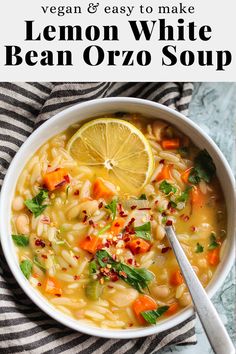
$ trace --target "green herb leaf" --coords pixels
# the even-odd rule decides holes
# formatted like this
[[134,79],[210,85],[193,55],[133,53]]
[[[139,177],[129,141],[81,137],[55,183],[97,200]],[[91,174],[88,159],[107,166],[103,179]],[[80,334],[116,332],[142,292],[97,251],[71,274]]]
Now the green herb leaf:
[[100,266],[100,267],[104,267],[108,264],[113,264],[115,262],[109,253],[105,250],[98,250],[95,255],[96,259],[98,262]]
[[109,253],[105,250],[100,250],[96,252],[95,258],[97,261],[100,267],[106,267],[108,263],[109,264],[113,267],[110,268],[113,269],[121,279],[130,285],[141,293],[143,293],[143,289],[147,288],[148,284],[154,277],[153,273],[143,268],[135,268],[131,266],[129,266],[121,262],[118,262],[113,259]]
[[66,203],[67,202],[69,193],[70,186],[69,184],[66,188],[66,195],[64,203],[65,205]]
[[186,202],[188,199],[190,190],[192,189],[192,186],[188,186],[185,190],[185,191],[181,193],[181,195],[177,198],[177,202]]
[[114,220],[116,216],[117,204],[117,200],[113,200],[111,203],[106,205],[105,208],[110,210],[112,215],[112,219],[114,222]]
[[108,224],[101,229],[99,230],[98,235],[100,235],[104,233],[109,229],[111,228],[112,224],[110,223]]
[[216,168],[212,159],[208,152],[205,149],[200,151],[194,160],[194,167],[192,170],[188,179],[190,183],[197,184],[202,180],[203,180],[208,183],[209,183],[214,176],[216,172]]
[[212,250],[218,247],[219,247],[219,243],[216,241],[216,237],[214,233],[212,232],[210,236],[210,243],[208,247],[208,250]]
[[33,199],[29,199],[24,202],[24,203],[29,210],[33,213],[35,217],[37,217],[42,214],[45,209],[48,206],[46,205],[42,205],[43,201],[48,198],[48,192],[45,190],[41,190]]
[[188,157],[189,153],[189,148],[187,147],[180,147],[177,151],[181,156],[181,157],[185,158]]
[[93,275],[97,273],[97,263],[95,259],[93,260],[89,263],[89,275]]
[[136,236],[145,240],[151,241],[151,223],[149,222],[146,223],[138,227],[136,227],[134,228]]
[[46,267],[41,263],[38,261],[38,257],[36,256],[34,256],[33,260],[34,264],[44,272],[46,271]]
[[27,260],[23,260],[20,264],[20,268],[22,272],[27,279],[29,279],[30,276],[32,272],[32,268],[33,266],[31,261],[26,259]]
[[141,194],[139,198],[137,199],[140,200],[147,200],[147,198],[145,194]]
[[141,312],[141,314],[146,321],[151,324],[156,324],[157,319],[163,315],[169,308],[169,306],[163,306],[161,307],[160,307],[156,310],[147,311]]
[[176,193],[177,189],[176,187],[169,183],[165,180],[163,181],[162,182],[159,187],[160,190],[167,195],[169,195],[171,193]]
[[21,234],[17,234],[19,235],[12,235],[12,238],[15,244],[20,247],[24,247],[28,246],[29,242],[29,237],[25,235]]
[[195,251],[195,253],[202,253],[204,250],[204,248],[201,244],[197,243]]

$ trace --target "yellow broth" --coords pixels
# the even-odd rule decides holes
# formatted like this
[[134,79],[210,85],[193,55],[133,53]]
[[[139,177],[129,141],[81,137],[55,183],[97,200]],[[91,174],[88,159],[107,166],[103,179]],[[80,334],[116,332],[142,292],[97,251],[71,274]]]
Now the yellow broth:
[[[180,242],[191,264],[204,287],[210,282],[220,259],[209,260],[209,254],[216,253],[216,258],[220,257],[226,233],[226,213],[225,204],[219,182],[215,176],[209,184],[202,180],[197,186],[203,200],[202,205],[195,205],[191,196],[193,185],[183,182],[183,172],[194,166],[194,158],[200,152],[189,139],[174,127],[157,120],[150,120],[135,114],[127,114],[122,116],[141,130],[151,144],[155,160],[155,167],[150,183],[135,195],[128,195],[118,188],[113,198],[118,198],[116,220],[124,219],[124,228],[128,226],[131,219],[135,219],[133,226],[137,227],[150,221],[152,240],[148,252],[136,254],[127,246],[130,242],[129,235],[122,233],[124,229],[117,235],[112,234],[109,228],[99,235],[99,231],[111,222],[111,213],[105,206],[112,201],[101,198],[95,201],[92,193],[94,181],[99,177],[109,180],[109,174],[94,167],[80,166],[66,151],[67,142],[80,126],[73,126],[51,139],[38,150],[29,160],[18,180],[12,205],[12,235],[24,235],[29,238],[29,244],[25,246],[16,246],[19,262],[29,261],[32,267],[28,275],[29,282],[35,288],[55,307],[66,314],[84,323],[105,328],[124,329],[148,324],[139,320],[133,309],[133,304],[141,294],[117,275],[108,276],[104,273],[92,276],[94,281],[99,283],[99,295],[95,301],[88,296],[86,288],[91,281],[88,264],[94,259],[94,255],[80,247],[81,241],[90,235],[99,237],[101,243],[100,248],[114,256],[116,261],[135,268],[144,268],[153,273],[153,279],[143,291],[155,301],[157,308],[169,305],[169,310],[160,318],[166,318],[192,303],[183,279],[173,283],[173,276],[178,270],[177,262],[165,236],[164,225],[169,222],[175,227]],[[24,204],[25,200],[30,200],[38,194],[43,186],[43,179],[46,174],[59,168],[63,168],[68,172],[69,180],[60,188],[48,193],[48,197],[43,203],[48,205],[39,216],[35,217]],[[163,179],[158,180],[164,165],[170,168],[170,178],[163,180],[176,187],[178,198],[187,188],[188,196],[186,201],[177,203],[173,194],[166,195],[160,188]],[[162,139],[178,138],[185,149],[162,149]],[[57,294],[46,287],[46,279],[55,279],[55,286],[60,289]],[[138,207],[143,203],[144,208],[133,207],[137,198],[144,193],[148,200],[138,201]]]

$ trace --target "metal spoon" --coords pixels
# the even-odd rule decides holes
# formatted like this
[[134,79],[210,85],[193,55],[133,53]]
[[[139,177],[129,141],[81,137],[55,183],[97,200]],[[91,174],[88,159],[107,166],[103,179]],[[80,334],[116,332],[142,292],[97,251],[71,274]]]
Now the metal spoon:
[[195,273],[192,268],[177,238],[172,226],[166,226],[165,228],[168,239],[174,252],[187,285],[200,320],[205,331],[209,341],[213,349],[216,354],[234,354],[235,350],[234,346],[218,314],[215,308],[209,298]]

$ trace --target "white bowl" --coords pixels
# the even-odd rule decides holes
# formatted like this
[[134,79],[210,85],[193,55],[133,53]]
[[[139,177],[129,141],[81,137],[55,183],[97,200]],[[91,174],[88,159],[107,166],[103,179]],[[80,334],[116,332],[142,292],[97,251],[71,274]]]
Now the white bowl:
[[105,114],[117,112],[137,112],[142,114],[151,118],[160,118],[173,124],[184,133],[189,136],[194,143],[201,149],[206,148],[213,159],[217,169],[217,174],[221,184],[227,205],[227,215],[228,219],[227,228],[227,242],[222,260],[212,280],[207,288],[208,295],[212,297],[220,287],[224,281],[232,265],[234,256],[234,238],[235,202],[234,179],[230,168],[225,158],[214,142],[193,122],[179,113],[162,105],[145,100],[130,98],[108,98],[95,100],[80,104],[75,105],[63,111],[47,121],[34,132],[21,147],[12,162],[9,168],[2,187],[0,207],[1,233],[1,240],[4,253],[9,266],[19,284],[28,296],[44,311],[50,316],[59,322],[75,330],[92,335],[109,338],[133,338],[146,336],[161,332],[174,326],[185,320],[193,314],[193,308],[189,307],[172,317],[162,321],[154,326],[133,329],[121,330],[107,330],[80,324],[75,320],[65,315],[57,310],[47,301],[31,286],[22,273],[19,267],[18,261],[12,240],[10,236],[11,232],[10,218],[11,212],[11,203],[17,180],[22,170],[27,162],[40,146],[53,136],[64,130],[72,124],[83,120],[87,118],[101,116]]

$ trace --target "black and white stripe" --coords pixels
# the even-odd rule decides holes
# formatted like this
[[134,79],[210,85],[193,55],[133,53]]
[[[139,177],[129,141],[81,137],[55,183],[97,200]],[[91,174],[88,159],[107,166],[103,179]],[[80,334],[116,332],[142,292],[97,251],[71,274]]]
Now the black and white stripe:
[[[107,354],[143,354],[156,353],[159,349],[172,344],[190,344],[196,342],[194,326],[195,322],[195,316],[177,326],[171,330],[146,338],[130,340],[110,340],[92,337],[75,332],[57,323],[42,312],[30,301],[19,287],[7,266],[2,252],[0,252],[0,352],[4,354],[23,353],[39,354],[43,353],[52,354],[82,354],[86,353]],[[108,82],[92,83],[38,83],[0,83],[0,186],[13,156],[34,129],[58,112],[73,104],[97,98],[118,96],[143,98],[161,103],[178,110],[187,116],[193,88],[191,83],[112,83]]]

